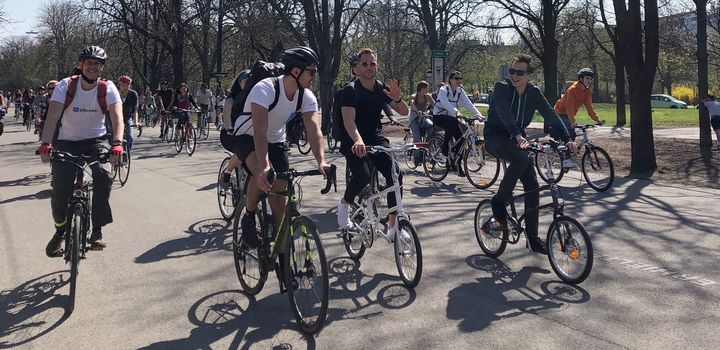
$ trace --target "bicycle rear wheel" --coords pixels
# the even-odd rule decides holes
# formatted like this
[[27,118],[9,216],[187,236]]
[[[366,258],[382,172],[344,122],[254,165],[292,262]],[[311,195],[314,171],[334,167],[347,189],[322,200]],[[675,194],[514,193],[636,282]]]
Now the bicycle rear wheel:
[[449,170],[447,164],[447,157],[442,154],[442,144],[443,140],[442,137],[433,137],[427,142],[429,143],[427,151],[423,152],[423,165],[425,172],[430,179],[437,182],[442,181],[447,175]]
[[218,175],[217,192],[219,208],[222,216],[227,220],[232,218],[236,209],[240,202],[244,203],[240,198],[243,194],[242,192],[241,171],[244,173],[244,170],[240,170],[237,167],[230,172],[230,180],[227,189],[223,189],[221,185],[224,172],[231,158],[230,157],[226,157],[221,164]]
[[[236,273],[244,292],[253,295],[258,294],[262,289],[267,279],[268,275],[266,268],[262,260],[262,252],[260,248],[252,249],[248,248],[244,241],[240,223],[245,211],[244,206],[240,210],[235,210],[235,215],[233,223],[233,254]],[[258,216],[257,223],[262,223],[260,216]],[[260,226],[257,227],[259,233]]]
[[567,283],[574,284],[578,284],[582,282],[587,278],[591,271],[593,263],[593,248],[589,237],[584,227],[575,219],[565,216],[560,216],[553,221],[550,226],[547,237],[548,251],[548,258],[553,269],[560,279]]
[[284,279],[288,294],[291,310],[302,331],[309,334],[317,333],[323,326],[327,314],[329,286],[326,257],[318,231],[315,225],[308,217],[301,216],[294,219],[291,225],[290,236],[284,262]]
[[498,177],[500,168],[498,159],[492,156],[485,150],[484,143],[479,143],[473,148],[469,148],[467,152],[465,152],[463,161],[466,175],[466,177],[473,186],[479,189],[484,189],[488,188],[494,184]]
[[583,155],[581,167],[583,175],[589,186],[598,192],[602,192],[606,191],[611,187],[614,180],[614,165],[608,153],[603,148],[595,146],[589,146]]
[[209,136],[209,123],[207,119],[208,118],[203,117],[203,122],[202,120],[201,125],[200,134],[203,139],[203,140],[207,140]]
[[[358,260],[362,258],[366,249],[363,239],[363,233],[355,231],[344,230],[341,232],[345,248],[351,258]],[[364,216],[362,210],[354,203],[349,204],[349,214],[353,223],[355,224],[356,228],[362,229],[364,220]]]
[[301,135],[297,141],[298,149],[301,154],[306,155],[311,151],[311,146],[308,140],[307,133],[307,131],[303,128]]
[[[131,154],[129,150],[125,149],[126,153],[123,154],[123,158],[121,162],[117,167],[118,179],[122,187],[125,185],[129,177],[130,168],[131,162]],[[126,148],[126,146],[123,147]]]
[[327,138],[328,149],[332,151],[333,151],[338,148],[338,140],[332,137],[331,133],[328,133]]
[[188,123],[186,127],[185,132],[186,138],[185,136],[186,146],[186,152],[188,156],[192,156],[196,148],[197,136],[196,130],[195,129],[192,125]]
[[475,211],[474,227],[476,239],[480,247],[486,256],[493,258],[497,258],[506,250],[508,234],[507,228],[501,232],[491,230],[486,231],[483,227],[487,221],[491,219],[493,215],[490,199],[485,199],[479,203]]
[[555,182],[555,183],[559,183],[562,178],[566,172],[562,165],[563,160],[557,150],[552,149],[547,152],[541,152],[535,153],[535,166],[538,174],[545,183],[550,183],[548,176],[546,172],[546,158],[549,158],[550,162],[550,165]]
[[69,283],[70,285],[69,300],[67,307],[68,314],[73,312],[75,304],[77,279],[79,266],[80,252],[81,247],[80,240],[82,229],[82,217],[77,213],[73,213],[70,221],[70,228],[66,233],[66,244],[65,248],[68,252],[67,257],[70,263],[70,276]]
[[396,233],[394,245],[396,265],[400,276],[406,287],[413,288],[419,284],[422,274],[422,252],[420,243],[416,229],[407,219],[399,219],[399,229]]

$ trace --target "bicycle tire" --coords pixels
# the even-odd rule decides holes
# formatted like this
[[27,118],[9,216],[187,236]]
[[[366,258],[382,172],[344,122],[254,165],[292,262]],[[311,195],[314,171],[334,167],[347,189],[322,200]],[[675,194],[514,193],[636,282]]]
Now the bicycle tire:
[[[403,159],[399,162],[405,163],[408,169],[413,170],[414,170],[420,165],[418,164],[417,166],[413,160],[413,154],[415,150],[408,150],[398,155]],[[412,143],[412,137],[410,134],[406,133],[403,139],[403,144],[408,144]]]
[[311,146],[308,140],[307,133],[307,131],[303,128],[301,135],[297,141],[297,143],[298,149],[301,154],[305,155],[309,154],[311,150]]
[[562,165],[562,158],[556,149],[551,148],[549,152],[536,152],[534,158],[535,166],[537,173],[544,182],[549,184],[550,182],[546,173],[546,165],[545,160],[547,156],[550,160],[550,164],[552,171],[555,183],[559,183],[563,177],[566,172]]
[[332,151],[336,150],[338,147],[339,140],[333,138],[333,136],[329,133],[328,132],[327,139],[328,149]]
[[[122,187],[123,186],[127,183],[129,177],[131,162],[131,154],[129,150],[125,149],[127,156],[127,162],[123,161],[125,160],[121,161],[121,163],[117,168],[118,175],[118,179]],[[122,147],[126,149],[126,146]],[[124,159],[125,155],[123,155]]]
[[203,117],[203,121],[201,123],[201,127],[200,134],[203,139],[203,140],[207,140],[209,136],[209,123],[205,117]]
[[[353,232],[346,230],[342,230],[341,234],[343,239],[343,243],[350,258],[355,260],[359,260],[363,257],[366,250],[366,247],[361,235],[358,235]],[[349,214],[356,227],[363,227],[364,215],[360,207],[353,203],[349,204]]]
[[[583,225],[573,218],[566,216],[559,216],[553,220],[549,228],[546,241],[548,245],[548,258],[552,268],[559,278],[567,283],[574,284],[578,284],[584,281],[589,275],[592,269],[594,256],[592,243],[586,230]],[[565,263],[574,264],[579,260],[581,260],[576,273],[569,272],[570,269],[563,266],[559,260],[563,260]],[[584,250],[579,244],[584,243]],[[575,230],[571,230],[571,226],[575,227]],[[562,238],[566,233],[568,237]],[[578,242],[579,238],[584,242]]]
[[184,132],[180,131],[179,133],[176,129],[174,137],[176,154],[177,153],[181,153],[184,143],[185,139]]
[[447,157],[441,152],[443,137],[432,137],[428,142],[428,147],[426,152],[423,152],[423,167],[428,178],[436,182],[440,182],[448,175],[449,169],[447,162]]
[[197,139],[197,134],[195,129],[192,125],[188,124],[186,127],[185,132],[186,136],[185,138],[186,148],[186,152],[188,156],[192,156],[195,151],[196,147]]
[[[250,295],[257,295],[262,289],[267,279],[268,275],[265,265],[262,260],[262,255],[261,248],[252,249],[248,249],[243,240],[240,224],[241,219],[245,211],[243,206],[240,210],[236,210],[233,222],[233,252],[234,264],[237,276],[244,292]],[[248,264],[249,266],[252,271],[248,270]],[[248,275],[249,271],[253,275]],[[258,215],[258,220],[261,220]],[[261,223],[261,221],[256,222]]]
[[291,310],[298,325],[303,332],[309,334],[314,334],[321,330],[324,325],[327,314],[329,294],[329,282],[327,262],[319,232],[312,220],[305,216],[300,216],[292,220],[291,230],[286,233],[290,235],[284,261],[284,279],[288,294]]
[[485,222],[491,218],[493,214],[490,199],[485,199],[480,202],[476,208],[474,218],[474,227],[476,239],[481,249],[486,256],[493,258],[499,257],[506,249],[508,237],[508,229],[503,230],[501,237],[491,232],[487,234],[482,228]]
[[165,139],[166,143],[169,143],[173,141],[174,139],[174,132],[175,128],[174,127],[170,121],[169,120],[166,124],[166,127],[164,135],[165,135]]
[[232,157],[226,157],[222,162],[218,174],[217,193],[220,212],[224,219],[229,220],[233,218],[238,203],[240,199],[235,197],[241,196],[242,194],[239,170],[237,168],[232,170],[227,190],[223,190],[221,186],[224,171],[231,158]]
[[77,213],[73,213],[71,217],[70,228],[66,234],[70,234],[66,241],[69,245],[66,244],[66,248],[69,252],[70,266],[70,278],[69,282],[70,286],[69,297],[67,308],[68,315],[74,311],[74,310],[77,287],[77,278],[79,270],[80,250],[80,238],[82,230],[82,217]]
[[[395,260],[399,275],[406,287],[413,288],[419,284],[422,276],[422,250],[416,229],[409,220],[403,218],[398,221],[399,230],[397,230],[394,242]],[[407,232],[412,242],[402,237],[402,229]],[[412,264],[408,270],[403,262],[414,263],[414,267]]]
[[[611,187],[614,181],[614,165],[607,151],[600,147],[596,146],[589,146],[583,155],[582,160],[581,169],[584,177],[589,186],[598,192],[605,192]],[[601,178],[591,179],[590,170],[594,174],[600,174]],[[609,170],[609,174],[605,172]]]
[[492,186],[498,179],[500,168],[499,159],[490,155],[485,149],[484,144],[476,144],[477,153],[473,152],[473,148],[469,148],[464,154],[463,159],[463,164],[465,171],[466,177],[473,186],[479,189],[486,189]]

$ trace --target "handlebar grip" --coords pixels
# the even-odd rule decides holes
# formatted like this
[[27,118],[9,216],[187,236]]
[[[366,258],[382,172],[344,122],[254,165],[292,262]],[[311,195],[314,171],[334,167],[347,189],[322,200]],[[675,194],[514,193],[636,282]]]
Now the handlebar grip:
[[331,185],[334,185],[335,191],[336,192],[337,192],[336,179],[336,171],[337,167],[334,163],[329,167],[330,168],[325,170],[326,176],[326,184],[325,188],[321,190],[321,194],[327,194],[330,190]]

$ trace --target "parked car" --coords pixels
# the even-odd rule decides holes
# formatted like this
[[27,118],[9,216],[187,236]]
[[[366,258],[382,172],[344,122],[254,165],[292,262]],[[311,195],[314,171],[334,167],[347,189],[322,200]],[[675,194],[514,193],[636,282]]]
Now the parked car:
[[687,109],[687,103],[679,100],[669,95],[661,94],[655,94],[651,96],[651,108],[656,108]]
[[488,103],[488,94],[484,93],[480,94],[479,93],[478,103]]

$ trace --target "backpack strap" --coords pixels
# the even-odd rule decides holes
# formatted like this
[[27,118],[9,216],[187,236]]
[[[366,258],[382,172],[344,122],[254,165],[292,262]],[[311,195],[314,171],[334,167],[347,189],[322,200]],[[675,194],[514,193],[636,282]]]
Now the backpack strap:
[[100,80],[99,78],[98,82],[98,86],[97,97],[99,105],[101,110],[104,114],[108,112],[108,108],[106,99],[107,89],[107,81],[105,80]]
[[269,106],[267,111],[271,111],[277,104],[279,100],[280,90],[279,81],[278,77],[272,77],[275,92],[275,96],[273,101]]
[[[68,88],[66,94],[63,111],[69,107],[73,101],[76,93],[80,76],[78,75],[71,76],[68,84]],[[102,112],[107,114],[108,108],[106,100],[107,90],[107,81],[99,79],[98,82],[98,90],[97,95],[98,103]]]
[[73,100],[76,93],[78,83],[79,79],[79,75],[72,75],[68,83],[68,88],[67,88],[65,101],[63,111],[69,107]]

